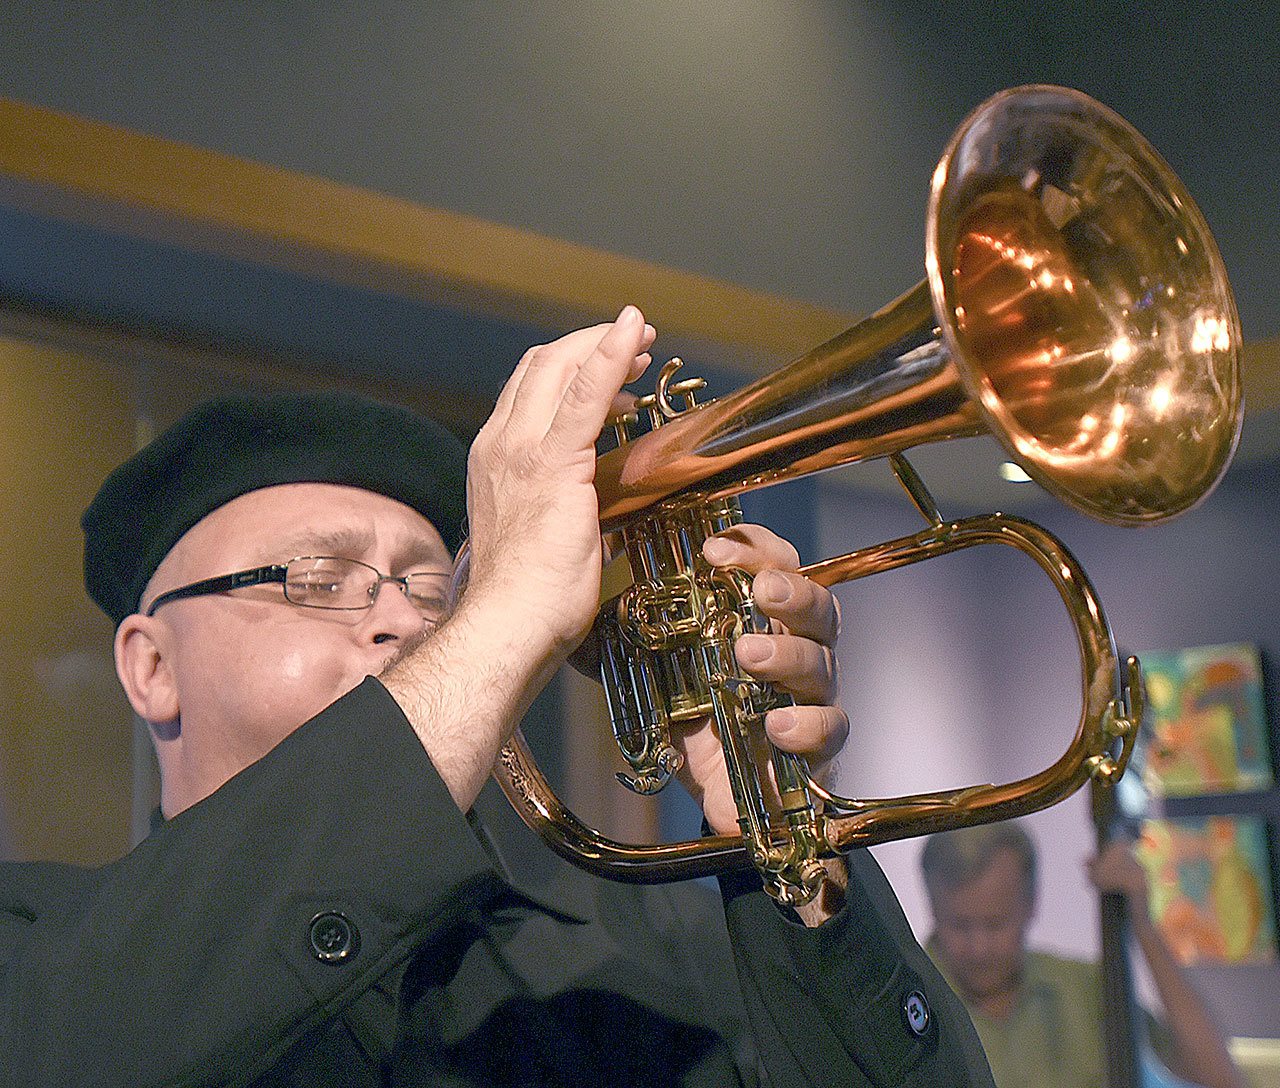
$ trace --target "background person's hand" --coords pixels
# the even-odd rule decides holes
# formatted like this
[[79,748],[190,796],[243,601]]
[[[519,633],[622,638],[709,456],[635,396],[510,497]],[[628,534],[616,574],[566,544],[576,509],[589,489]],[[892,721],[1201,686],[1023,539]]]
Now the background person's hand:
[[1130,909],[1143,915],[1147,914],[1149,890],[1146,872],[1133,853],[1133,845],[1128,839],[1118,838],[1109,842],[1096,857],[1085,862],[1090,880],[1100,892],[1124,895],[1129,903]]

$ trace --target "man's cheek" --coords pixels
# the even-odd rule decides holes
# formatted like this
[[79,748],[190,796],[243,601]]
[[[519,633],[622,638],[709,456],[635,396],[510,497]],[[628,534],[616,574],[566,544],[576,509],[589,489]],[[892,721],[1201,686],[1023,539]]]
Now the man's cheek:
[[293,652],[287,654],[282,658],[279,669],[281,680],[287,683],[295,683],[301,681],[307,673],[307,663],[303,654],[299,652]]
[[276,680],[270,697],[278,709],[300,715],[300,720],[307,720],[356,687],[365,677],[365,670],[342,655],[316,652],[314,647],[284,648],[277,658],[274,669]]

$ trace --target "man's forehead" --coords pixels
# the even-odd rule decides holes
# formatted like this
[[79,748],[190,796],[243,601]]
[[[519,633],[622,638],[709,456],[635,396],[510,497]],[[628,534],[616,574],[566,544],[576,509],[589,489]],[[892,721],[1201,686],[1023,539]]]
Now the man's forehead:
[[448,561],[448,553],[438,535],[426,522],[431,534],[398,524],[381,524],[366,521],[352,524],[319,524],[297,527],[275,539],[258,541],[261,562],[278,562],[304,555],[327,555],[351,558],[361,558],[381,549],[387,551],[398,564]]
[[934,926],[939,931],[969,930],[976,927],[986,930],[995,930],[1024,925],[1030,916],[1031,905],[1020,892],[1016,892],[1005,900],[993,900],[989,898],[960,897],[943,897],[933,904]]
[[961,886],[943,892],[937,898],[934,905],[938,919],[973,920],[998,919],[1020,911],[1026,901],[1020,890],[1012,889],[1008,895],[994,897],[988,894],[983,894],[971,886]]
[[261,545],[276,553],[288,553],[288,557],[305,554],[355,555],[372,550],[376,544],[378,535],[371,524],[366,522],[358,524],[301,526],[297,527],[281,536]]

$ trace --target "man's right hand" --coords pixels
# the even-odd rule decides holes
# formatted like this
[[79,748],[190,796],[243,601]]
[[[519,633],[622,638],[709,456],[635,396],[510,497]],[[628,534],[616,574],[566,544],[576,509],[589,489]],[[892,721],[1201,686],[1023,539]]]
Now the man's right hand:
[[493,412],[473,443],[468,465],[469,581],[454,614],[415,650],[401,658],[380,677],[407,716],[460,809],[469,808],[490,772],[498,752],[536,695],[590,629],[598,607],[601,546],[595,478],[596,439],[616,405],[622,385],[640,376],[650,361],[648,351],[655,334],[636,307],[627,306],[615,322],[580,330],[527,352],[504,387]]
[[527,351],[499,397],[494,410],[472,445],[468,468],[468,511],[471,563],[466,601],[474,605],[497,603],[511,621],[530,628],[531,641],[544,640],[560,660],[585,637],[597,612],[601,550],[597,495],[594,486],[597,438],[605,425],[622,385],[644,372],[655,333],[636,308],[628,306],[614,323],[587,328]]

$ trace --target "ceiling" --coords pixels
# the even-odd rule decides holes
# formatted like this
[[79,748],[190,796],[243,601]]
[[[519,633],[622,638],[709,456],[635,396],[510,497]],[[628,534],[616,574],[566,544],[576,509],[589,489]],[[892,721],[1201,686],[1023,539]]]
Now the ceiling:
[[[710,277],[855,315],[878,308],[922,275],[923,217],[929,174],[949,135],[968,111],[997,89],[1026,82],[1068,83],[1101,99],[1143,131],[1182,177],[1215,231],[1235,288],[1247,341],[1269,342],[1280,336],[1280,299],[1272,286],[1280,213],[1280,5],[976,3],[877,2],[560,2],[554,5],[442,3],[219,4],[174,0],[159,18],[151,4],[34,1],[0,8],[0,95]],[[165,300],[157,321],[255,322],[376,340],[381,359],[420,380],[458,381],[455,362],[479,319],[372,296],[310,299],[266,312],[267,281],[253,284],[251,305],[228,297],[249,272],[230,266],[221,279],[171,260],[140,290],[154,258],[115,238],[102,259],[114,272],[91,282],[80,254],[58,267],[46,239],[64,228],[0,209],[0,235],[34,255],[20,269],[0,263],[0,291],[30,293],[32,276],[62,277],[48,304],[79,294],[107,312],[130,294],[138,312]],[[965,495],[993,484],[994,444],[978,440],[930,455],[935,489]],[[500,350],[465,376],[471,388],[488,397],[536,322],[481,330]],[[1273,458],[1280,432],[1267,414],[1250,420],[1243,451],[1254,458]],[[334,364],[373,365],[354,346]],[[713,359],[731,377],[735,359]]]

